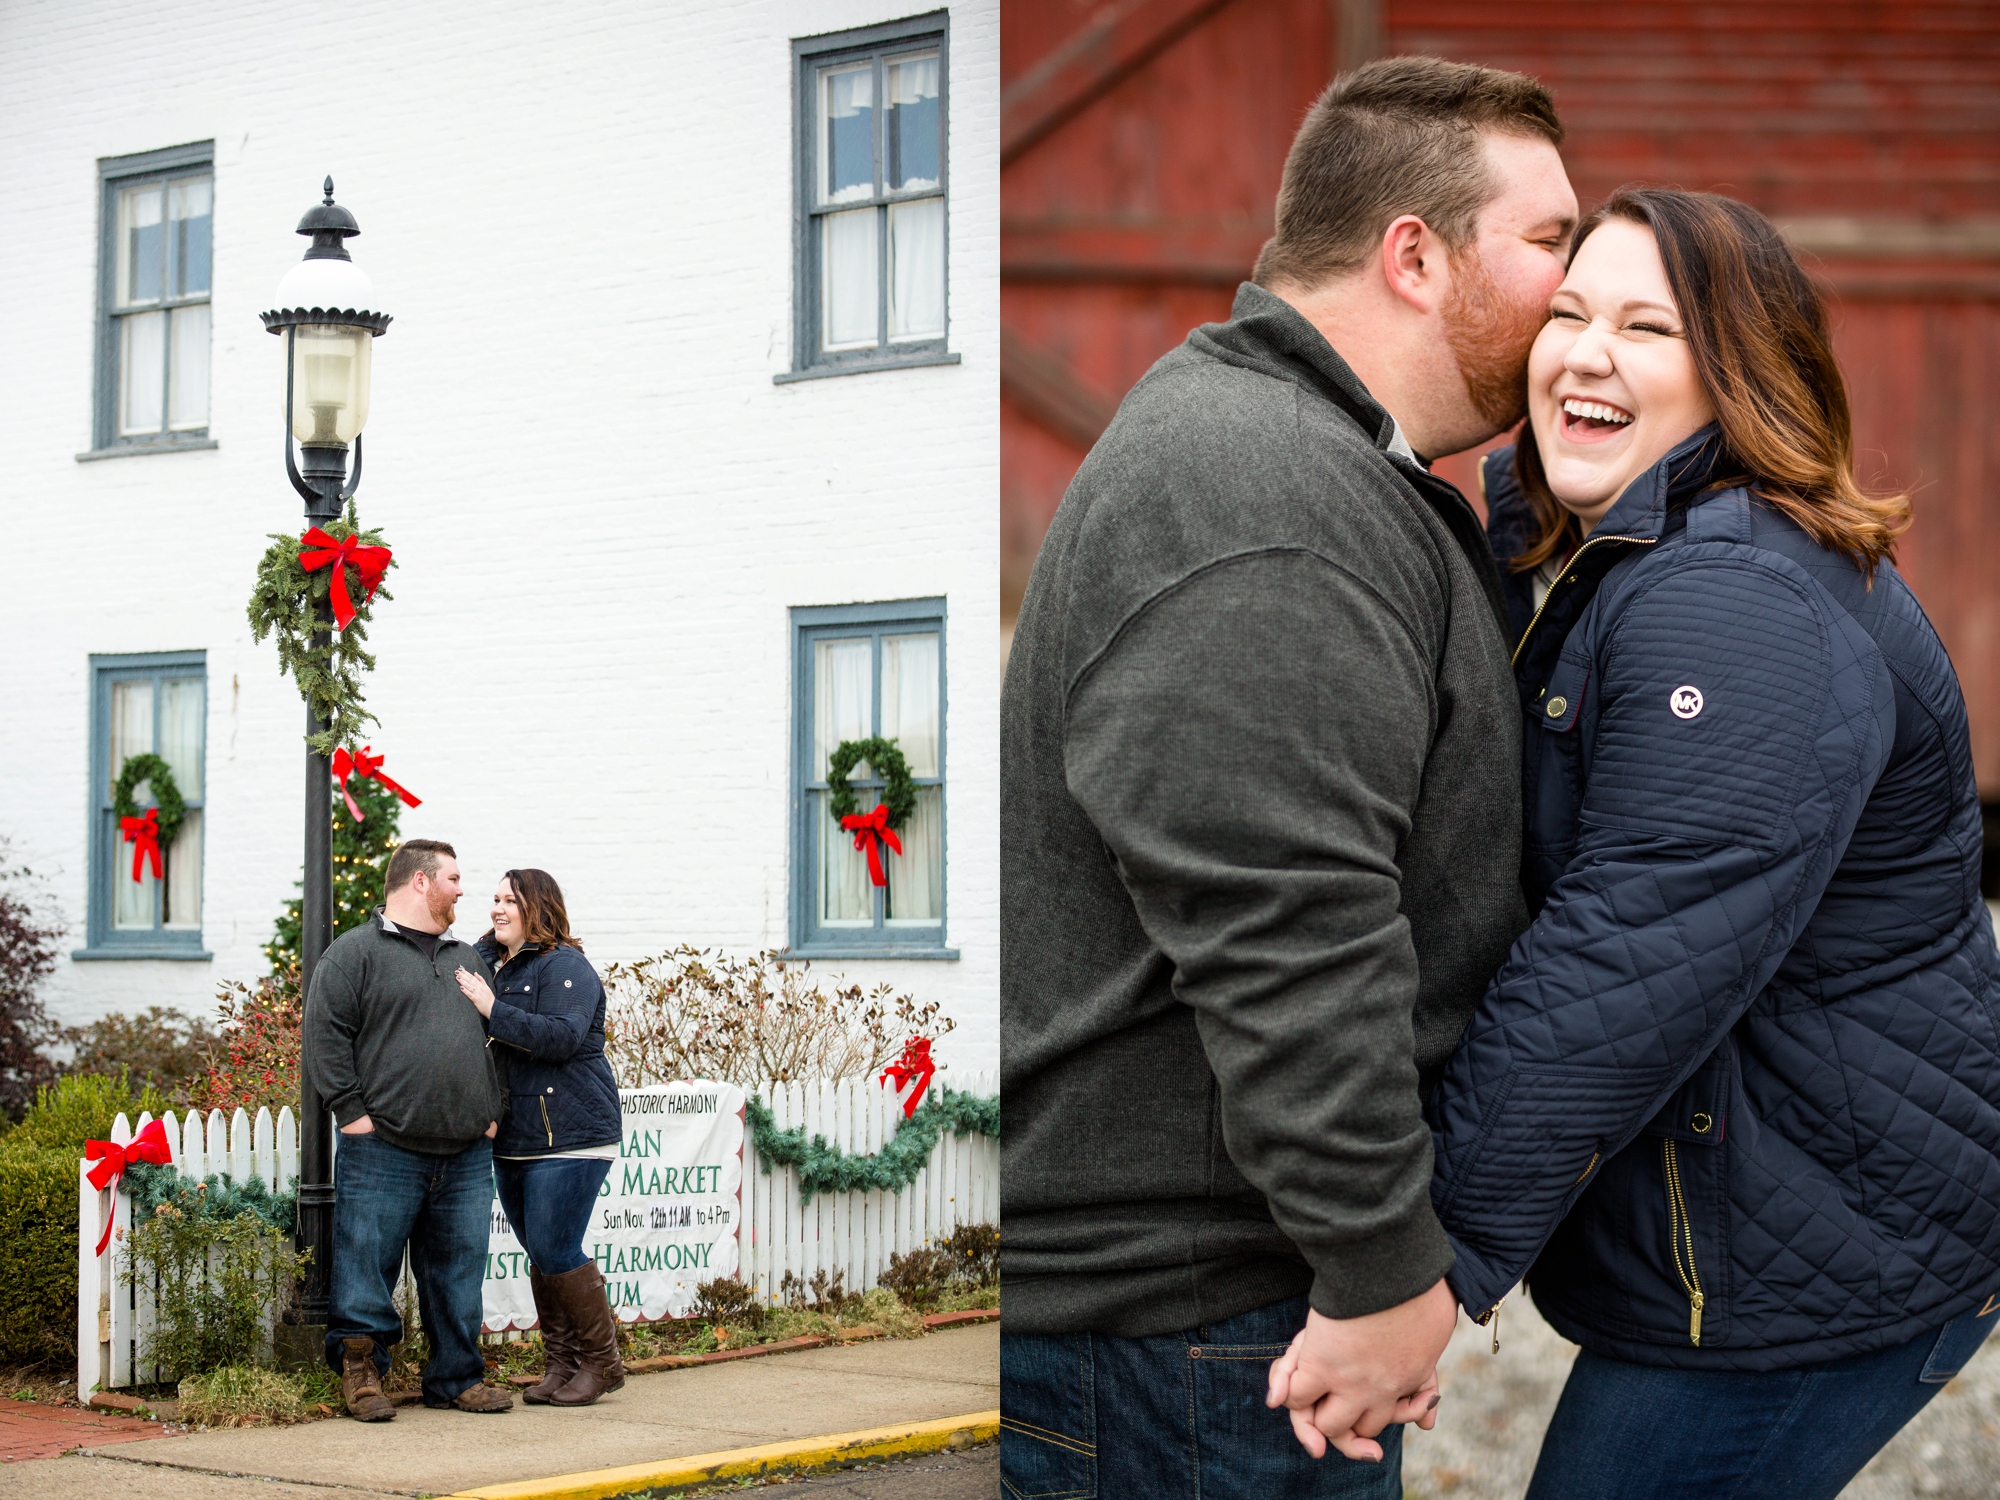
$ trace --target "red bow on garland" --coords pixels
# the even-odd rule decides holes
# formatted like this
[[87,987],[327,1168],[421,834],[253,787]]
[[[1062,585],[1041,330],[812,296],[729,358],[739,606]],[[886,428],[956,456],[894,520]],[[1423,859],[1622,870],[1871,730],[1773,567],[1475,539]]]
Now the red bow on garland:
[[888,826],[889,808],[879,803],[868,812],[847,815],[841,818],[840,825],[855,835],[854,847],[866,851],[871,881],[876,887],[886,887],[887,881],[880,853],[880,844],[885,842],[899,855],[904,852],[897,833]]
[[163,877],[162,853],[159,839],[158,808],[150,808],[141,816],[121,817],[120,824],[124,840],[135,844],[132,868],[133,882],[141,881],[142,864],[149,860],[155,879]]
[[378,587],[392,558],[391,550],[385,547],[360,545],[354,536],[337,540],[318,527],[311,527],[301,537],[300,563],[307,572],[331,565],[333,571],[330,593],[336,627],[344,630],[355,617],[356,610],[349,593],[346,571],[350,565],[365,589],[363,603],[368,602]]
[[[97,1140],[86,1141],[83,1159],[98,1162],[86,1176],[92,1187],[102,1191],[122,1176],[128,1163],[138,1161],[171,1165],[172,1155],[162,1120],[152,1120],[144,1127],[129,1145]],[[95,1252],[101,1257],[109,1241],[115,1217],[115,1200],[112,1212],[105,1215],[103,1232]]]
[[917,1085],[903,1104],[905,1118],[913,1115],[936,1070],[930,1055],[931,1040],[920,1035],[907,1041],[901,1058],[887,1067],[879,1080],[885,1082],[893,1076],[899,1089],[914,1079]]
[[372,754],[372,746],[365,745],[359,751],[350,753],[346,747],[337,748],[332,758],[331,773],[339,785],[352,815],[357,823],[366,820],[348,790],[347,783],[350,773],[376,780],[399,797],[406,806],[413,808],[421,806],[421,800],[380,771],[386,756]]

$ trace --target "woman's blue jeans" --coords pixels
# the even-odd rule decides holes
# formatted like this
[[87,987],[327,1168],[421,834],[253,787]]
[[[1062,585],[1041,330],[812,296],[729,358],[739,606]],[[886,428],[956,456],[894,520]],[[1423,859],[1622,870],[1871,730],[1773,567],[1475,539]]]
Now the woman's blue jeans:
[[612,1162],[577,1158],[545,1158],[529,1161],[495,1160],[495,1177],[500,1203],[533,1268],[545,1276],[559,1275],[579,1267],[591,1258],[581,1245]]
[[1009,1500],[1358,1500],[1400,1500],[1401,1426],[1386,1427],[1378,1437],[1385,1456],[1378,1464],[1352,1460],[1330,1449],[1325,1459],[1313,1460],[1293,1434],[1287,1412],[1264,1405],[1269,1367],[1305,1323],[1308,1301],[1303,1295],[1229,1319],[1164,1337],[1124,1338],[1089,1333],[1001,1336],[1001,1489]]
[[[1698,1495],[1711,1500],[1830,1500],[1973,1356],[2000,1318],[2000,1297],[1989,1297],[1983,1306],[1898,1347],[1809,1366],[1762,1373],[1686,1371],[1614,1361],[1585,1352],[1578,1356],[1543,1444],[1526,1500],[1649,1500]],[[1448,1398],[1440,1416],[1450,1421]]]
[[388,1349],[405,1335],[393,1295],[407,1243],[421,1321],[432,1352],[421,1381],[424,1403],[440,1407],[483,1379],[485,1367],[478,1341],[482,1320],[482,1292],[491,1224],[492,1162],[490,1143],[483,1139],[453,1156],[408,1151],[367,1133],[336,1136],[334,1234],[327,1358],[336,1373],[342,1368],[343,1338],[371,1336],[377,1369],[385,1374],[390,1364]]

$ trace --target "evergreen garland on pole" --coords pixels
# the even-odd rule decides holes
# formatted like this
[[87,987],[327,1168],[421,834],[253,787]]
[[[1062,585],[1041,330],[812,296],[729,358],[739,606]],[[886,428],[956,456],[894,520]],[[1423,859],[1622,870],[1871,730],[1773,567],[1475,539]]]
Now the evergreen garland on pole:
[[910,1117],[900,1121],[895,1137],[874,1155],[851,1155],[816,1134],[808,1140],[804,1126],[782,1132],[759,1095],[747,1097],[744,1109],[756,1150],[768,1175],[773,1163],[798,1169],[803,1203],[809,1203],[817,1193],[873,1190],[899,1192],[908,1187],[924,1167],[941,1134],[998,1136],[1000,1131],[1000,1098],[980,1098],[939,1086]]
[[[256,582],[247,610],[255,642],[276,635],[281,673],[293,675],[302,697],[326,726],[324,732],[306,737],[314,752],[330,756],[338,745],[360,743],[367,725],[380,723],[365,707],[360,674],[375,668],[376,659],[363,645],[374,601],[393,597],[384,586],[365,591],[346,626],[335,631],[321,613],[322,603],[330,608],[336,569],[323,567],[308,571],[301,559],[301,537],[271,533],[272,544],[259,562]],[[338,542],[351,538],[368,547],[382,547],[380,532],[360,530],[352,501],[342,519],[328,524],[324,533]],[[325,645],[315,646],[313,636],[324,629],[330,636]],[[350,599],[356,591],[341,583]]]

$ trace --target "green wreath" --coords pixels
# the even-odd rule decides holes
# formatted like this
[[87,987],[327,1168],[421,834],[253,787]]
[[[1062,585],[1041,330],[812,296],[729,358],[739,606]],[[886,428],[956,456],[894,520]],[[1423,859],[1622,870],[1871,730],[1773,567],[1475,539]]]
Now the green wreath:
[[841,742],[829,756],[827,779],[830,790],[830,813],[836,822],[863,811],[847,780],[856,764],[865,760],[886,782],[880,800],[888,809],[887,827],[899,831],[916,808],[917,789],[907,764],[895,741],[877,737]]
[[[371,598],[350,581],[349,594],[355,605],[355,617],[344,630],[332,631],[320,608],[330,599],[332,569],[305,570],[299,559],[300,537],[294,534],[271,534],[272,545],[261,558],[247,612],[255,642],[275,633],[281,674],[293,675],[303,700],[327,728],[305,738],[316,753],[329,756],[341,744],[359,744],[366,736],[366,725],[380,723],[365,707],[360,674],[375,668],[376,658],[362,646],[374,602],[391,598],[388,588],[379,585]],[[363,545],[384,546],[379,532],[361,530],[351,501],[343,518],[322,528],[337,540],[356,535]],[[325,644],[315,645],[315,632],[327,632]]]
[[137,817],[141,811],[132,794],[141,781],[149,783],[158,811],[158,841],[163,851],[171,845],[184,821],[186,808],[168,763],[157,754],[143,753],[127,757],[113,791],[114,815],[119,818]]

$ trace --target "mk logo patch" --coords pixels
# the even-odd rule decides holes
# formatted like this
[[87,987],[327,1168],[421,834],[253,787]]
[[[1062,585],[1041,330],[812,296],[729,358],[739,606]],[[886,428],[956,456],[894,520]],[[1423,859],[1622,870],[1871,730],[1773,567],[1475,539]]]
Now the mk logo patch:
[[1670,696],[1669,704],[1671,711],[1678,719],[1691,720],[1703,712],[1704,700],[1701,690],[1691,685],[1683,685],[1673,690]]

